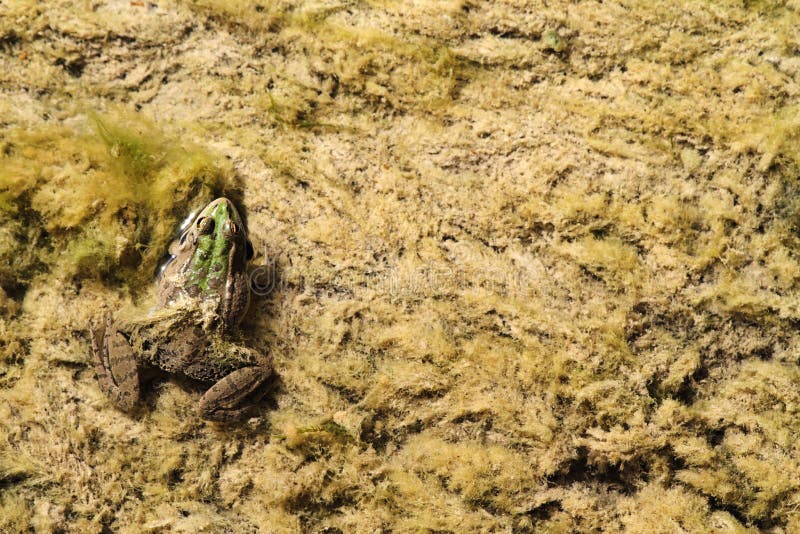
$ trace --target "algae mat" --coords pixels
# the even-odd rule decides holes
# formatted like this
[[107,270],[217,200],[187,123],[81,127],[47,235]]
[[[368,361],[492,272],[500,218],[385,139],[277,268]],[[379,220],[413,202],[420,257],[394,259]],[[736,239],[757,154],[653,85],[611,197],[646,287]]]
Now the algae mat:
[[[527,532],[727,532],[800,530],[800,298],[800,186],[800,2],[794,1],[440,1],[227,2],[222,0],[38,2],[2,0],[0,15],[0,531],[75,532]],[[103,309],[149,305],[153,273],[179,220],[197,203],[223,192],[243,206],[254,242],[275,261],[242,329],[251,344],[274,355],[277,375],[262,406],[242,425],[204,423],[194,412],[199,392],[170,381],[154,384],[140,413],[119,413],[98,390],[86,327]]]

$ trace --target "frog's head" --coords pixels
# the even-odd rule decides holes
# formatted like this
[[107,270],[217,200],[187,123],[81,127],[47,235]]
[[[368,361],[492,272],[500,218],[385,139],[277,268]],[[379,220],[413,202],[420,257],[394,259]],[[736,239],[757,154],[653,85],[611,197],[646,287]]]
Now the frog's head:
[[225,327],[230,327],[239,322],[247,310],[250,294],[246,269],[246,262],[253,257],[253,247],[246,234],[246,229],[238,212],[230,200],[221,196],[204,207],[171,245],[168,252],[173,258],[163,267],[159,277],[158,290],[162,305],[168,304],[182,295],[197,299],[219,298],[217,311]]

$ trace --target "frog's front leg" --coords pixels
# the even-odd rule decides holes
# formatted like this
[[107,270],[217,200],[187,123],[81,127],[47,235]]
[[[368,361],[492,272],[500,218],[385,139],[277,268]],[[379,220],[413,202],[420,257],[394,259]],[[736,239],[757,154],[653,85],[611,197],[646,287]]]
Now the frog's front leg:
[[259,355],[258,361],[252,365],[239,368],[226,375],[205,392],[198,405],[199,414],[203,419],[217,421],[232,421],[239,420],[260,400],[264,392],[258,389],[272,374],[272,367],[270,359]]
[[136,356],[126,338],[112,324],[111,314],[107,314],[104,323],[91,331],[93,353],[96,360],[95,367],[101,389],[122,411],[132,411],[137,405],[140,399],[140,383],[139,370]]

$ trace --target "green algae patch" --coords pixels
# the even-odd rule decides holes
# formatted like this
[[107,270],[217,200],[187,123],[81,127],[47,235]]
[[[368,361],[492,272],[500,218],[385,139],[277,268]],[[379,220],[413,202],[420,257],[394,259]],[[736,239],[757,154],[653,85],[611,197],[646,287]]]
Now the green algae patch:
[[[353,24],[344,13],[344,6],[301,6],[286,2],[271,2],[261,5],[245,1],[221,2],[213,0],[202,0],[188,3],[193,8],[255,33],[272,32],[277,45],[291,53],[298,52],[314,60],[308,65],[290,63],[287,68],[269,72],[268,90],[262,93],[256,87],[254,102],[276,123],[302,128],[348,128],[338,116],[327,118],[331,111],[341,111],[331,103],[346,94],[353,110],[367,106],[402,112],[418,109],[430,110],[445,109],[457,87],[457,80],[465,70],[467,64],[456,55],[446,43],[421,36],[408,36],[401,38],[372,25]],[[241,92],[241,87],[231,88]]]
[[[72,531],[503,532],[791,532],[800,530],[798,471],[800,249],[798,2],[667,1],[579,2],[334,0],[261,2],[201,0],[85,4],[55,0],[46,9],[31,2],[0,3],[0,520],[0,531]],[[102,309],[116,309],[147,284],[178,222],[210,194],[232,193],[247,212],[249,236],[271,261],[264,291],[254,298],[240,334],[274,360],[276,375],[252,419],[232,426],[205,423],[194,413],[200,389],[167,381],[146,386],[142,412],[130,417],[115,410],[97,387],[86,328]],[[85,109],[113,111],[87,119]]]
[[7,291],[28,285],[35,273],[50,270],[59,278],[104,278],[138,287],[147,282],[177,225],[190,209],[231,188],[230,171],[216,166],[209,154],[197,148],[180,146],[163,135],[151,124],[134,117],[115,121],[94,115],[90,118],[96,132],[80,132],[67,128],[49,128],[38,131],[9,131],[4,135],[0,170],[1,214],[5,220],[2,256],[6,258],[0,282]]

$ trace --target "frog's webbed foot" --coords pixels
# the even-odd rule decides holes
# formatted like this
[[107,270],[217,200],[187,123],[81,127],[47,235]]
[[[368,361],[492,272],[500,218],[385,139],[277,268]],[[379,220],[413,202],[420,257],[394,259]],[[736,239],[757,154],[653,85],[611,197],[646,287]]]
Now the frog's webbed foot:
[[272,375],[272,368],[268,362],[264,364],[240,368],[227,375],[213,385],[203,396],[199,402],[198,408],[200,415],[203,419],[217,421],[233,421],[241,419],[264,395],[264,391],[259,387]]
[[107,314],[103,324],[91,329],[92,348],[96,360],[95,367],[100,388],[122,411],[133,411],[140,400],[140,382],[139,371],[135,355],[124,336],[114,329],[112,324],[111,315]]

